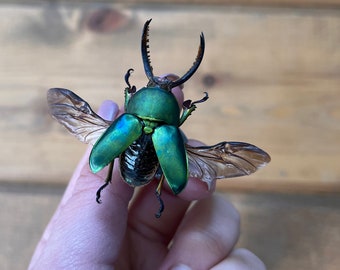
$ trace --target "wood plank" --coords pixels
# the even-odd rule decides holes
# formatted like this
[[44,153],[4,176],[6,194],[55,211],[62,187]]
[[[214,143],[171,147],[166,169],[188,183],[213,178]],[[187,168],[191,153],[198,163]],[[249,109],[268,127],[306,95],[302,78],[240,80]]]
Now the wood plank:
[[[124,0],[126,1],[120,0],[122,1],[115,1],[115,3],[132,4],[140,4],[144,5],[151,4],[166,4],[203,5],[223,5],[262,6],[268,6],[291,7],[314,7],[318,8],[323,7],[338,7],[340,3],[340,0],[208,0],[169,0]],[[14,0],[9,3],[22,3],[27,4],[27,1],[21,0]],[[29,2],[38,3],[50,2],[46,0],[39,0],[41,1],[34,0]],[[93,0],[82,0],[76,2],[84,3],[93,2]],[[73,1],[62,0],[64,1],[56,1],[54,2],[68,3],[72,3]],[[101,3],[112,3],[112,0],[102,0]],[[8,3],[8,0],[0,0],[0,3]]]
[[306,9],[203,7],[173,6],[164,10],[161,5],[144,7],[140,5],[93,5],[89,4],[69,5],[38,6],[0,5],[0,39],[2,46],[0,53],[1,94],[0,105],[1,120],[0,129],[3,144],[0,159],[0,180],[20,182],[66,182],[76,163],[86,147],[72,138],[48,116],[45,98],[46,90],[51,87],[65,87],[75,91],[97,109],[102,100],[110,98],[122,104],[124,84],[123,76],[129,67],[136,68],[131,81],[139,87],[146,84],[141,62],[139,45],[142,26],[146,19],[153,18],[151,29],[151,55],[155,73],[160,74],[171,71],[181,74],[190,66],[196,54],[199,32],[204,31],[207,43],[205,59],[196,75],[186,84],[185,93],[187,98],[196,99],[201,97],[203,91],[209,90],[210,100],[200,105],[183,127],[188,135],[211,144],[225,140],[236,140],[250,142],[267,150],[272,156],[272,162],[268,167],[246,180],[221,181],[220,188],[279,190],[286,186],[289,190],[329,191],[340,191],[340,169],[338,165],[340,154],[339,66],[340,52],[338,45],[340,40],[340,11],[331,9],[316,10]]
[[229,5],[260,6],[269,6],[290,7],[338,7],[340,3],[340,0],[209,0],[211,1],[203,0],[195,0],[191,1],[179,0],[168,1],[150,0],[128,0],[129,3],[140,3],[144,4],[148,3],[155,4],[163,3],[178,4],[196,4],[208,5],[206,4],[213,5]]
[[222,5],[233,5],[256,6],[271,6],[292,7],[338,7],[340,3],[340,0],[280,0],[213,0],[209,1],[205,0],[195,0],[191,1],[179,0],[168,1],[150,0],[129,0],[130,3],[158,3],[163,2],[161,3],[182,4],[206,4],[213,5],[211,4]]

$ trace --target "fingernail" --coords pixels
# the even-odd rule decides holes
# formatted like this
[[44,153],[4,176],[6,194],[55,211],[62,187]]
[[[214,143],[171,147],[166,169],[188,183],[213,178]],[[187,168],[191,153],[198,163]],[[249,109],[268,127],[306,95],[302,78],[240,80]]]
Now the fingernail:
[[119,110],[119,108],[117,104],[110,100],[105,100],[101,105],[98,111],[98,114],[102,117],[107,120],[113,120],[116,116]]
[[177,265],[171,268],[171,270],[190,270],[192,269],[188,266],[183,264],[178,264],[180,265]]

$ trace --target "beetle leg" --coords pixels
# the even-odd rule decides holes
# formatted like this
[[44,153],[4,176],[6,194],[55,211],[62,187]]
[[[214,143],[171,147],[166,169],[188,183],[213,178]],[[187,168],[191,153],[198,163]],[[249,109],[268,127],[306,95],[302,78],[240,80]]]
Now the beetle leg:
[[124,91],[125,99],[125,111],[127,106],[127,105],[131,97],[136,91],[136,86],[131,86],[129,79],[131,75],[134,70],[131,68],[130,68],[125,75],[125,81],[127,85],[127,86]]
[[136,88],[135,86],[131,86],[130,82],[129,81],[130,75],[131,77],[132,72],[134,72],[134,69],[130,68],[125,75],[125,81],[128,87],[126,88],[128,92],[132,94],[132,93],[136,92]]
[[160,218],[162,213],[164,210],[164,203],[162,199],[161,198],[161,191],[164,180],[164,176],[163,173],[160,179],[159,183],[156,189],[155,194],[157,198],[157,199],[159,202],[160,206],[158,211],[155,215],[156,218]]
[[[181,117],[180,120],[179,126],[181,126],[191,114],[196,108],[196,106],[195,105],[188,107],[184,107],[184,109]],[[186,101],[182,104],[185,106],[185,103],[188,101]],[[189,102],[191,102],[190,99]]]
[[100,200],[101,195],[101,191],[105,188],[111,183],[112,175],[113,170],[114,160],[110,163],[109,168],[109,169],[105,182],[105,184],[104,184],[97,190],[96,195],[96,199],[97,203],[101,204],[101,198]]
[[180,123],[179,126],[182,125],[192,112],[197,108],[196,104],[199,103],[205,102],[209,97],[207,92],[203,92],[205,93],[205,95],[202,99],[192,102],[191,100],[187,100],[183,102],[183,105],[184,109],[182,115],[180,119]]

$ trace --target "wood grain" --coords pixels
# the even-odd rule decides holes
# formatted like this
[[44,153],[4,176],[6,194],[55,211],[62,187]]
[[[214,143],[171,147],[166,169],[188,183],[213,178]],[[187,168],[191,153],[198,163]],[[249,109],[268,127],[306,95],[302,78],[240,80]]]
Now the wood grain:
[[165,0],[161,1],[157,0],[129,0],[126,2],[133,3],[155,3],[159,4],[160,2],[164,3],[179,4],[200,4],[207,5],[205,4],[214,5],[212,4],[221,5],[233,5],[256,6],[280,6],[301,7],[312,7],[339,6],[340,2],[339,0],[212,0],[208,1],[204,0],[193,0],[189,1],[181,0],[175,0],[171,1]]
[[148,6],[100,5],[80,4],[76,5],[56,5],[26,6],[0,5],[0,41],[2,45],[0,53],[0,105],[2,154],[0,158],[0,181],[51,183],[65,183],[86,147],[65,132],[47,113],[45,95],[49,87],[65,87],[76,92],[96,108],[106,99],[113,99],[122,105],[124,84],[123,76],[129,67],[136,69],[131,80],[138,88],[147,84],[142,67],[140,53],[140,36],[143,23],[149,18],[153,18],[151,26],[151,58],[156,74],[171,72],[183,74],[191,64],[196,54],[200,32],[204,31],[207,44],[205,58],[198,72],[185,86],[186,98],[196,99],[202,96],[203,91],[209,90],[210,99],[205,103],[201,104],[185,124],[184,129],[188,135],[210,144],[225,140],[244,141],[260,146],[271,154],[272,160],[268,167],[251,177],[220,182],[218,187],[229,189],[312,191],[340,191],[340,143],[339,74],[340,52],[340,11],[336,9],[310,9],[231,7],[205,7],[173,6],[165,8],[161,5]]
[[[133,4],[139,4],[146,5],[150,4],[154,5],[161,4],[168,4],[201,5],[221,5],[256,6],[261,6],[292,7],[314,7],[318,8],[323,7],[338,7],[340,3],[340,0],[208,0],[210,1],[204,0],[124,0],[119,0],[114,3]],[[24,0],[15,0],[11,1],[5,0],[0,0],[0,3],[28,3]],[[67,3],[72,3],[73,1],[62,0],[62,1],[55,0],[54,2]],[[90,3],[94,0],[82,0],[76,2],[81,3]],[[112,0],[102,0],[101,3],[112,3]],[[49,1],[41,0],[39,1],[35,1],[33,2],[47,3]]]

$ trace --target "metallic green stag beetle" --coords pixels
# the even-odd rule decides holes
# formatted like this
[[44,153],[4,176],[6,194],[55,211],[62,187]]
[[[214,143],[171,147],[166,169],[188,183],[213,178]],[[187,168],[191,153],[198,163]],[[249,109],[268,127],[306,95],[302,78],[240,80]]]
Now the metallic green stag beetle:
[[196,72],[203,58],[205,44],[203,32],[200,37],[200,45],[196,59],[192,66],[182,77],[175,80],[154,76],[148,49],[148,36],[150,19],[144,25],[141,43],[141,50],[145,73],[149,81],[146,87],[136,91],[136,87],[130,85],[129,80],[130,75],[133,70],[129,69],[125,77],[127,85],[125,92],[125,113],[113,121],[104,120],[92,110],[88,103],[69,90],[60,88],[53,88],[48,91],[47,98],[51,115],[56,119],[81,141],[94,144],[89,160],[90,168],[94,174],[110,164],[109,172],[105,184],[100,187],[97,192],[97,202],[100,203],[100,193],[111,181],[114,159],[119,157],[120,163],[120,173],[125,182],[134,187],[144,185],[155,179],[160,180],[156,192],[160,207],[156,217],[160,217],[164,207],[163,203],[160,197],[164,178],[175,195],[184,189],[189,176],[196,177],[207,183],[209,188],[212,182],[217,179],[247,175],[252,173],[269,162],[271,157],[265,152],[252,144],[237,142],[222,142],[212,146],[193,147],[186,144],[185,140],[179,128],[196,108],[196,104],[208,100],[207,92],[201,100],[193,102],[188,100],[183,103],[183,110],[182,114],[175,97],[171,91],[171,89],[184,83]]

